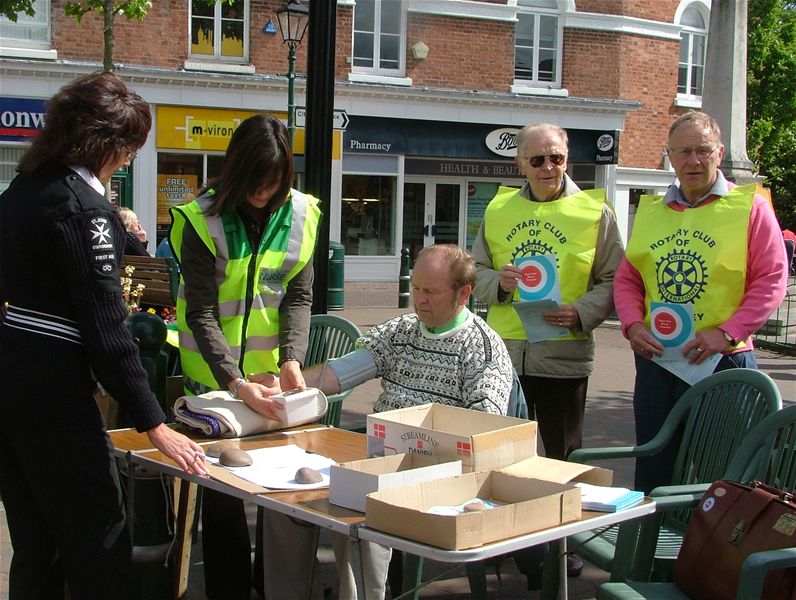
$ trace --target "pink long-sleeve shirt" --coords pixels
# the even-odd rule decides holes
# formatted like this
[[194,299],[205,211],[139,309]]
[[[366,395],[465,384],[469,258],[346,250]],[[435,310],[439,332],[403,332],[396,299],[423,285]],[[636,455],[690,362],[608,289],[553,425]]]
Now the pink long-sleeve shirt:
[[[720,325],[720,329],[728,333],[737,341],[745,340],[746,344],[741,350],[753,349],[751,335],[758,330],[780,304],[785,296],[788,272],[784,246],[778,222],[767,200],[759,195],[755,197],[749,220],[747,269],[744,293],[740,305],[728,320]],[[614,293],[615,307],[620,320],[623,334],[627,337],[627,329],[634,324],[645,320],[645,286],[640,273],[624,256],[614,276]],[[681,212],[689,209],[675,201],[666,205],[671,209]],[[712,196],[705,203],[714,201],[719,196]]]

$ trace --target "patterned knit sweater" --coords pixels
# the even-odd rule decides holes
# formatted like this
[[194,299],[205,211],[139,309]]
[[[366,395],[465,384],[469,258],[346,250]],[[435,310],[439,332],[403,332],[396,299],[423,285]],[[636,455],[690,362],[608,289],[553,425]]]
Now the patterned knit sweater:
[[468,312],[466,321],[453,329],[439,334],[431,333],[419,320],[416,314],[405,314],[373,327],[358,341],[358,347],[366,348],[374,358],[383,390],[374,407],[374,413],[434,402],[498,414],[506,414],[512,383],[512,365],[503,341],[482,319]]

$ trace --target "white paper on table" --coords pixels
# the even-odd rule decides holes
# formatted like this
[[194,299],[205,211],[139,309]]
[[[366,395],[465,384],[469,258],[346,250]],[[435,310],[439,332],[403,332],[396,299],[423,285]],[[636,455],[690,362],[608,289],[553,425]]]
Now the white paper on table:
[[541,313],[559,310],[560,305],[554,299],[543,300],[513,303],[512,305],[517,312],[524,328],[529,343],[532,343],[566,336],[569,332],[567,328],[553,325],[546,322]]
[[691,385],[693,385],[712,374],[722,355],[718,353],[706,357],[701,364],[689,364],[687,357],[683,355],[683,349],[687,343],[695,338],[695,330],[693,318],[693,304],[687,304],[652,302],[650,309],[650,333],[665,347],[662,356],[653,356],[652,360]]
[[[270,489],[301,490],[317,489],[330,486],[330,466],[336,462],[325,456],[308,452],[293,443],[289,445],[251,450],[246,451],[252,459],[252,465],[243,467],[225,467],[237,476],[257,485]],[[295,472],[302,467],[307,467],[319,471],[323,478],[321,482],[310,484],[301,484],[295,481]],[[207,461],[219,464],[218,458],[206,457]]]

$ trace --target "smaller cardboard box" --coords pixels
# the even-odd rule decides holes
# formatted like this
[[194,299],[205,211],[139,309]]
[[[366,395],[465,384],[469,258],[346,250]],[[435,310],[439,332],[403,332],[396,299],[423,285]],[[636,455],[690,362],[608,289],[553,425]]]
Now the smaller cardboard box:
[[433,403],[424,405],[367,415],[368,456],[380,456],[405,453],[426,455],[461,460],[463,472],[482,471],[497,469],[536,455],[537,422]]
[[412,454],[401,454],[348,462],[331,466],[329,503],[365,513],[366,507],[365,496],[372,492],[460,475],[462,471],[462,463],[458,460],[450,460],[438,457]]
[[[462,550],[574,521],[581,517],[581,493],[579,489],[558,483],[516,476],[498,471],[467,473],[457,477],[376,492],[368,495],[366,502],[366,524],[371,528],[450,550]],[[434,506],[455,506],[476,497],[506,504],[487,510],[450,515],[432,514],[426,511]]]
[[586,464],[568,462],[539,456],[534,456],[500,469],[501,472],[523,477],[539,479],[563,484],[578,482],[601,486],[611,486],[613,474],[611,470],[596,467]]

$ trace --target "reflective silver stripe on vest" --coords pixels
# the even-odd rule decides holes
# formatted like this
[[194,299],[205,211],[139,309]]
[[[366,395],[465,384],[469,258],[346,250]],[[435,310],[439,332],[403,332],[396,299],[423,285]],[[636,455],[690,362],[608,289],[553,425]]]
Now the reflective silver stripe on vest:
[[[179,345],[181,349],[183,349],[201,354],[201,352],[195,339],[191,333],[183,331],[179,331]],[[240,346],[229,345],[230,353],[232,357],[237,361],[240,357]]]
[[246,343],[247,351],[252,350],[260,350],[271,351],[278,347],[279,335],[274,336],[252,336],[248,337]]
[[51,314],[23,308],[16,306],[9,306],[3,326],[6,326],[29,332],[56,338],[76,344],[82,345],[82,341],[80,331],[77,326],[77,321]]
[[229,252],[223,222],[220,216],[208,216],[208,212],[212,204],[213,196],[203,195],[197,200],[204,215],[210,237],[215,242],[216,248],[216,282],[220,287],[226,277],[226,266],[229,261]]
[[220,317],[236,317],[243,314],[244,302],[246,301],[242,298],[240,299],[231,300],[224,302],[219,302],[218,307]]
[[303,238],[309,203],[305,195],[299,192],[292,191],[291,196],[292,208],[293,216],[291,220],[291,230],[287,246],[285,259],[282,266],[283,272],[288,273],[295,267],[301,254]]

